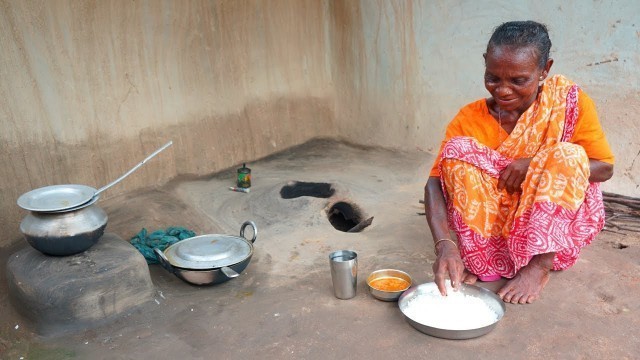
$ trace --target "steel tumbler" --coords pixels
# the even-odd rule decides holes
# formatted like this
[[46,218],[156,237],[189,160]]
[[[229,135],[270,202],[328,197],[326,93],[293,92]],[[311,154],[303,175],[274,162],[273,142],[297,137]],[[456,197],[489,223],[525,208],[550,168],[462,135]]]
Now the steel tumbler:
[[348,250],[333,251],[329,256],[334,293],[337,298],[342,299],[349,299],[354,297],[356,293],[357,277],[357,256],[356,252]]

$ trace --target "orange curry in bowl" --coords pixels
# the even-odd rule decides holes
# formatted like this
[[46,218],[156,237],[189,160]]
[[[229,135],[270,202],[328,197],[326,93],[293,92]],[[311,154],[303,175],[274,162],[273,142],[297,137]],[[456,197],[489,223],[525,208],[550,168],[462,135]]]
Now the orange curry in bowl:
[[369,285],[373,288],[380,291],[391,292],[403,291],[409,288],[411,284],[407,281],[403,279],[395,277],[384,277],[382,278],[378,278],[371,281]]

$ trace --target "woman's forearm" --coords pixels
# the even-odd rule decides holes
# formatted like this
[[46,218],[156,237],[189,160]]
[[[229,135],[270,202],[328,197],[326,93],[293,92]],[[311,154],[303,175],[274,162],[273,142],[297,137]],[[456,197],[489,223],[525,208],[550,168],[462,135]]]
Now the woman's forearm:
[[448,227],[446,205],[443,192],[442,191],[440,179],[437,177],[429,177],[429,178],[425,187],[424,200],[425,210],[426,216],[434,241],[445,238],[449,238],[449,231]]

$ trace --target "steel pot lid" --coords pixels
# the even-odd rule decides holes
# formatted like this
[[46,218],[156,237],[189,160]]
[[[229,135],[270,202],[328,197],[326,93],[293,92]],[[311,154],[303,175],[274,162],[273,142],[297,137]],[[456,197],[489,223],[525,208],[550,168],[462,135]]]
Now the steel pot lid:
[[93,200],[94,195],[96,191],[94,188],[88,186],[76,184],[69,184],[67,185],[56,185],[48,186],[32,190],[22,195],[18,198],[17,203],[20,207],[26,210],[38,212],[54,212],[67,210],[81,206]]
[[171,265],[176,267],[188,269],[207,269],[218,268],[232,265],[242,261],[252,254],[253,250],[253,246],[245,239],[234,236],[213,234],[215,235],[203,235],[183,240],[168,247],[164,252]]

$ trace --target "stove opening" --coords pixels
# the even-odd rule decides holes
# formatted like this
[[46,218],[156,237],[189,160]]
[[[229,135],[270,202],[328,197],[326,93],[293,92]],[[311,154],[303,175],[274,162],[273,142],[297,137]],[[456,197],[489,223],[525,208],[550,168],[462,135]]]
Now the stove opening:
[[280,194],[283,199],[291,199],[300,197],[305,196],[320,198],[328,198],[332,196],[335,192],[331,184],[327,183],[305,182],[300,182],[296,181],[294,182],[289,182],[288,184],[281,188]]
[[334,228],[343,232],[360,232],[370,225],[373,221],[373,217],[364,219],[361,211],[355,206],[349,203],[341,201],[334,204],[330,207],[327,213],[329,221]]

